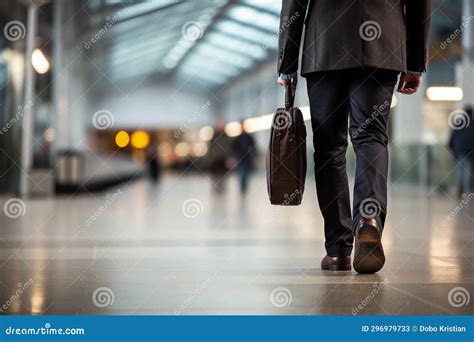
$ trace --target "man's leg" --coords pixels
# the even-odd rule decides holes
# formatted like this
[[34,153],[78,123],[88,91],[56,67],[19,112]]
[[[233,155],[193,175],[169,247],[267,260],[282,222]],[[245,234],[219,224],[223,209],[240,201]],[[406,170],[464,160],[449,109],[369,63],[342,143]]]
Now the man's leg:
[[456,188],[457,194],[460,198],[464,192],[465,186],[464,188],[465,180],[465,167],[467,163],[466,162],[466,155],[458,153],[455,155],[456,169]]
[[238,168],[237,172],[239,180],[239,185],[241,194],[245,194],[247,190],[248,178],[248,173],[249,173],[247,165],[240,165]]
[[397,81],[398,72],[385,70],[361,69],[357,72],[356,80],[351,84],[350,107],[350,136],[356,156],[356,170],[353,201],[353,231],[362,217],[375,219],[382,230],[387,210],[387,184],[388,162],[388,152],[387,148],[388,140],[387,130],[390,110],[394,87]]
[[385,260],[381,237],[387,211],[388,136],[387,131],[391,102],[398,72],[385,70],[358,69],[354,81],[351,85],[350,108],[351,115],[350,134],[356,156],[356,170],[353,201],[353,228],[355,236],[355,248],[353,266],[358,273],[375,273],[383,267]]
[[310,103],[311,119],[313,134],[315,179],[319,205],[324,218],[325,244],[327,255],[331,257],[337,257],[350,256],[353,242],[353,235],[350,227],[351,223],[350,202],[346,169],[347,132],[349,107],[348,96],[348,80],[349,72],[318,72],[310,75],[307,79],[308,92]]

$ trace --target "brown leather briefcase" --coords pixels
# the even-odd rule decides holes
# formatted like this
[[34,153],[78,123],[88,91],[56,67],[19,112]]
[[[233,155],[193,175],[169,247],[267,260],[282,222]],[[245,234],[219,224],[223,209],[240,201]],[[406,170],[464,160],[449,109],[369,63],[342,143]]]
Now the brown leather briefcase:
[[298,108],[293,107],[294,99],[294,94],[290,83],[285,87],[285,108],[279,108],[274,115],[272,123],[270,140],[267,155],[266,162],[267,184],[268,192],[271,204],[292,206],[301,204],[304,189],[307,164],[306,145],[306,130],[302,113]]

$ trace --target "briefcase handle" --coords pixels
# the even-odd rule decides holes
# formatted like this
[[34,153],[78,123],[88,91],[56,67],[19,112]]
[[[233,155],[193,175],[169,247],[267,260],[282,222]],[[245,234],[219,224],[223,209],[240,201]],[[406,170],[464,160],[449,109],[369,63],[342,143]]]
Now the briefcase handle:
[[294,103],[295,94],[294,93],[291,80],[288,80],[288,81],[285,86],[285,109],[287,109],[287,110],[293,107]]

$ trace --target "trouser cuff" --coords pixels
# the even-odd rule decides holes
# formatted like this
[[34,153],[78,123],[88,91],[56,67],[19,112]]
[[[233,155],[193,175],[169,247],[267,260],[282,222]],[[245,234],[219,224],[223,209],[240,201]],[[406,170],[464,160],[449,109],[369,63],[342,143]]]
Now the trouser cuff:
[[342,247],[334,246],[332,247],[326,248],[327,254],[330,257],[343,257],[350,256],[352,252],[353,247]]

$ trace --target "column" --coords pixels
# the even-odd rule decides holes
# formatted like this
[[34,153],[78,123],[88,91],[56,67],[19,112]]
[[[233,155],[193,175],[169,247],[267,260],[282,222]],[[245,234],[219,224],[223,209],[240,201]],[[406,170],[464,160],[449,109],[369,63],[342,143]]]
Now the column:
[[21,156],[20,185],[20,194],[24,195],[28,194],[28,177],[32,167],[33,153],[33,134],[34,124],[33,120],[35,99],[34,98],[35,74],[31,61],[34,48],[34,41],[37,29],[38,13],[36,5],[32,3],[28,4],[27,25],[26,56],[25,88],[24,103],[24,113],[22,121],[22,133]]

